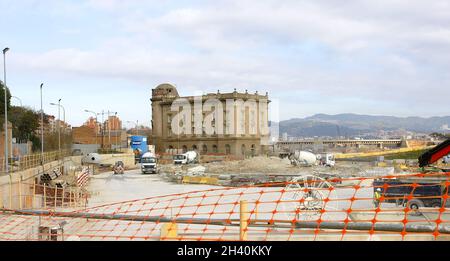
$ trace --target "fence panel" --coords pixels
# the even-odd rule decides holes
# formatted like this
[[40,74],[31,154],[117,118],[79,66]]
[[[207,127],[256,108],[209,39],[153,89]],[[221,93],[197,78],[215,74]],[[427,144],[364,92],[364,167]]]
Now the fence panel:
[[[450,205],[448,199],[448,188],[450,184],[450,173],[420,173],[400,176],[391,175],[378,178],[355,178],[326,180],[310,175],[300,176],[288,182],[233,188],[226,187],[215,189],[147,198],[88,208],[81,206],[84,195],[77,191],[66,194],[59,190],[44,189],[40,194],[44,196],[47,207],[53,210],[16,210],[0,215],[0,240],[38,240],[44,233],[39,233],[32,229],[36,227],[39,221],[40,226],[54,227],[64,221],[64,230],[53,239],[64,238],[74,240],[137,240],[232,241],[241,240],[264,241],[280,240],[285,241],[320,240],[450,240]],[[66,203],[73,204],[73,198],[78,199],[74,205],[81,207],[77,210],[59,211],[57,207]],[[398,180],[409,180],[405,184]]]

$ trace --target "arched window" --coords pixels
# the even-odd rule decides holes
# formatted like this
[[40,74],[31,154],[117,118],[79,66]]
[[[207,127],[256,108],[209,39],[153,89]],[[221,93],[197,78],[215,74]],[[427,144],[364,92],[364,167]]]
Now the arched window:
[[245,144],[242,144],[241,148],[241,152],[244,157],[246,153],[246,148]]
[[228,144],[226,144],[225,147],[225,152],[227,155],[231,154],[231,146]]
[[218,146],[217,145],[213,145],[213,153],[218,153]]
[[255,155],[256,150],[255,149],[255,144],[252,144],[251,147],[251,154],[253,158]]
[[202,151],[205,155],[208,151],[208,149],[206,144],[202,146]]
[[188,150],[186,145],[185,145],[182,147],[183,153],[186,153]]
[[193,151],[197,151],[198,149],[197,145],[193,145],[192,148]]

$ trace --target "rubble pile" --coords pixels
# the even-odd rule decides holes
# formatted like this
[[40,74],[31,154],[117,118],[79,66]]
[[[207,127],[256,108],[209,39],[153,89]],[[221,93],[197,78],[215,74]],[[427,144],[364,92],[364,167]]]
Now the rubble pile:
[[239,161],[234,161],[218,162],[210,163],[205,165],[207,173],[266,173],[290,173],[297,172],[298,168],[293,167],[288,159],[283,159],[276,157],[256,157],[252,158]]

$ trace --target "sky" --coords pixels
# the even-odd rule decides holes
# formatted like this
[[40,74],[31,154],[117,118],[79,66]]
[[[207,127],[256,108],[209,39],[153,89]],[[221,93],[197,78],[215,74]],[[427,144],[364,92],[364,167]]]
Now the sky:
[[[433,1],[411,0],[306,1],[298,0],[217,0],[213,1],[191,0],[44,0],[0,0],[0,47],[12,49],[7,53],[7,83],[13,95],[19,97],[24,105],[40,110],[39,85],[44,82],[44,109],[47,113],[57,115],[57,107],[48,104],[61,98],[66,111],[66,120],[75,126],[82,124],[90,115],[83,110],[118,112],[127,127],[133,126],[126,121],[138,121],[147,126],[151,125],[151,89],[162,83],[173,83],[182,96],[201,92],[229,92],[233,90],[266,93],[278,103],[281,120],[323,113],[333,114],[344,113],[425,117],[450,115],[450,1]],[[13,99],[13,104],[19,104],[18,99]]]

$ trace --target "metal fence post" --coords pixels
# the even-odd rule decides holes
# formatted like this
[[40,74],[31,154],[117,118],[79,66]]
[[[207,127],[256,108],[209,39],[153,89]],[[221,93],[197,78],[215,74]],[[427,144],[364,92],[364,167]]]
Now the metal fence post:
[[58,189],[56,185],[55,187],[55,191],[54,198],[55,196],[54,201],[54,207],[56,210],[57,206],[57,191]]
[[45,182],[43,186],[44,192],[44,208],[48,207],[47,206],[47,202],[46,191],[46,185]]
[[247,201],[243,200],[244,201],[240,201],[240,241],[246,241],[248,238],[248,218],[249,220],[248,213],[248,205]]
[[19,209],[22,209],[22,178],[21,176],[18,182],[18,186],[19,200]]
[[32,208],[36,207],[35,206],[36,189],[36,179],[33,179],[33,189],[32,204]]
[[72,188],[69,188],[69,207],[72,207]]
[[12,190],[12,176],[10,176],[9,183],[9,208],[12,209],[12,193],[13,195]]
[[65,194],[65,190],[63,186],[62,191],[62,198],[61,207],[64,207]]

